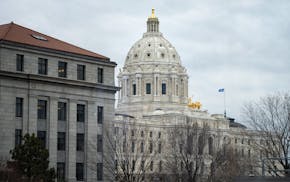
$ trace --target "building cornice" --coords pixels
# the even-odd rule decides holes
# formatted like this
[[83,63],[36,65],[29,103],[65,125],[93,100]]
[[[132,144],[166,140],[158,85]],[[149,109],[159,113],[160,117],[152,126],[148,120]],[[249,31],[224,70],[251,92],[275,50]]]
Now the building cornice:
[[16,80],[20,80],[38,82],[42,82],[46,83],[63,85],[70,86],[81,87],[94,89],[107,91],[115,93],[115,92],[120,90],[120,87],[113,86],[96,83],[87,82],[85,81],[71,80],[63,78],[53,77],[48,76],[44,75],[27,74],[23,73],[13,72],[0,70],[0,77],[4,77]]

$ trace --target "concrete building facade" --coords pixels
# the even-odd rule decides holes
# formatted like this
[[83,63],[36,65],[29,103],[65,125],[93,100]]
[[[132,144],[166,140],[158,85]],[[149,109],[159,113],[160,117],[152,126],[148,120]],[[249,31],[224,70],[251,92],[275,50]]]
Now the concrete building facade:
[[55,168],[59,179],[64,179],[68,181],[102,181],[102,157],[103,151],[102,146],[103,124],[113,119],[116,87],[114,85],[114,69],[116,64],[106,57],[83,49],[21,26],[13,23],[0,25],[0,131],[0,155],[3,160],[10,160],[9,151],[21,142],[21,137],[26,133],[34,134],[38,136],[49,151],[50,166]]

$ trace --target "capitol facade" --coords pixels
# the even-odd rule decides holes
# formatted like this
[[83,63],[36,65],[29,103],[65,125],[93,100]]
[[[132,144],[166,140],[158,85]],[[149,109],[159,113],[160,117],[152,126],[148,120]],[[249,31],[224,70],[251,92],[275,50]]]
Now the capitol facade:
[[[182,64],[180,56],[174,47],[163,35],[159,30],[159,21],[153,9],[151,15],[147,21],[147,32],[144,33],[142,38],[135,43],[128,52],[125,63],[118,76],[118,86],[122,88],[118,95],[118,101],[115,119],[113,123],[114,132],[115,166],[117,170],[115,176],[126,181],[131,181],[130,178],[134,179],[139,178],[146,181],[175,181],[184,180],[201,181],[206,179],[213,174],[214,161],[218,154],[221,150],[230,149],[236,154],[241,154],[244,161],[248,161],[256,155],[251,146],[252,138],[245,132],[249,133],[244,126],[238,123],[234,122],[234,119],[226,118],[221,114],[210,114],[201,108],[201,103],[188,100],[188,85],[189,79],[186,68]],[[247,174],[253,173],[255,166],[248,166]]]

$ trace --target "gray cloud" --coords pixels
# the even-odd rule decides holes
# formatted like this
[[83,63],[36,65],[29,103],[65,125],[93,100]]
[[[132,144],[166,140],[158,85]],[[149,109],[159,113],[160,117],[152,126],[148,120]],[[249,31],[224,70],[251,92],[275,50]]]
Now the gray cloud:
[[156,13],[160,21],[160,30],[169,41],[175,46],[181,57],[183,65],[187,68],[190,79],[189,93],[202,102],[204,108],[208,109],[210,113],[223,113],[223,96],[216,90],[222,87],[226,88],[226,97],[228,114],[241,120],[240,114],[243,103],[252,99],[257,99],[261,96],[278,91],[290,91],[290,66],[289,62],[290,54],[290,44],[289,39],[290,27],[289,23],[290,11],[290,2],[285,0],[274,1],[264,0],[237,0],[233,1],[223,0],[211,1],[199,0],[191,1],[169,0],[149,1],[145,0],[139,1],[130,0],[86,1],[79,0],[63,1],[53,0],[49,1],[29,0],[18,1],[14,0],[0,0],[0,23],[2,24],[14,21],[19,24],[90,50],[106,55],[119,64],[118,68],[123,66],[127,52],[133,43],[138,40],[146,29],[146,20],[150,13],[152,7],[156,7]]

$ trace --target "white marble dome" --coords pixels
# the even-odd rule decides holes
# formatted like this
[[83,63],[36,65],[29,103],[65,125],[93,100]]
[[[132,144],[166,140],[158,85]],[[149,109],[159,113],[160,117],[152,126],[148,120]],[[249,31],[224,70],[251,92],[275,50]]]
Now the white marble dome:
[[159,21],[153,11],[151,16],[147,19],[147,32],[144,33],[142,38],[135,43],[128,52],[123,69],[120,70],[118,77],[118,84],[121,90],[118,94],[118,103],[117,112],[122,113],[142,113],[151,112],[161,108],[163,111],[173,110],[177,110],[177,108],[183,108],[187,105],[188,89],[188,76],[184,67],[182,66],[180,58],[176,50],[169,41],[164,38],[161,32],[159,32]]
[[175,64],[179,64],[181,63],[180,58],[176,50],[169,41],[165,39],[161,33],[157,32],[146,32],[141,39],[136,42],[131,48],[128,53],[126,58],[125,65],[136,64],[152,64],[156,63],[161,64],[163,63],[168,64],[168,63]]

